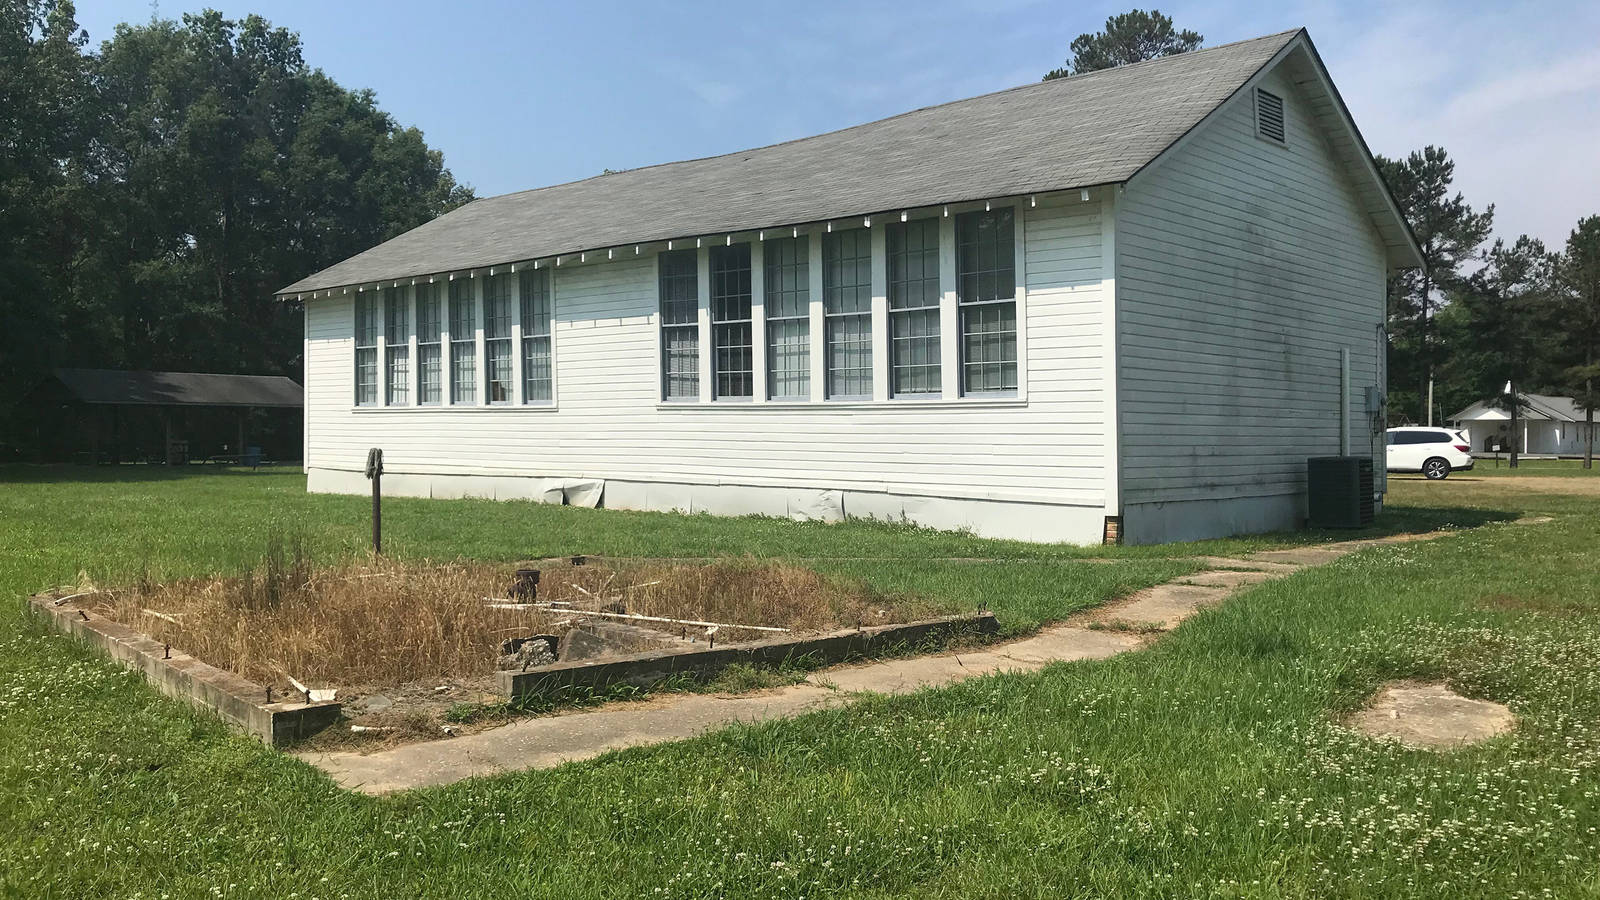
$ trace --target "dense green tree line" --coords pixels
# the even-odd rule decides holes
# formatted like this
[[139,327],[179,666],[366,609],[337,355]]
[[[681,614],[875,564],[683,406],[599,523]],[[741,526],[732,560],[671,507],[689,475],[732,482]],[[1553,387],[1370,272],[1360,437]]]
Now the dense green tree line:
[[299,308],[273,299],[272,290],[414,227],[470,199],[417,129],[402,127],[378,107],[372,92],[347,90],[304,61],[298,36],[255,16],[234,22],[213,11],[119,27],[111,38],[92,50],[69,1],[0,0],[0,444],[16,441],[19,398],[51,367],[70,366],[301,375],[302,324]]
[[1563,246],[1554,248],[1526,235],[1490,243],[1494,206],[1476,211],[1453,186],[1454,163],[1443,149],[1431,146],[1400,159],[1378,158],[1380,169],[1404,212],[1423,251],[1424,267],[1399,273],[1392,282],[1389,311],[1390,415],[1393,422],[1428,422],[1429,383],[1433,386],[1433,422],[1479,400],[1492,399],[1517,416],[1512,400],[1518,392],[1570,395],[1591,411],[1600,403],[1596,382],[1600,375],[1600,214],[1579,220]]

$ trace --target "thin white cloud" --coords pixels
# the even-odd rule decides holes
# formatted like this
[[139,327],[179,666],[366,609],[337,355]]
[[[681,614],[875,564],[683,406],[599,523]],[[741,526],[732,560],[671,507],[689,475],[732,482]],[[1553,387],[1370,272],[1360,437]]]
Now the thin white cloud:
[[1549,99],[1571,96],[1594,96],[1600,83],[1600,54],[1586,57],[1556,58],[1544,64],[1508,72],[1485,80],[1452,97],[1444,112],[1445,117],[1481,121],[1484,117]]
[[1300,8],[1339,87],[1374,152],[1396,157],[1430,144],[1444,147],[1456,163],[1456,186],[1476,208],[1496,205],[1495,232],[1509,239],[1525,232],[1558,247],[1581,216],[1600,214],[1600,88],[1600,49],[1591,38],[1600,23],[1600,7],[1570,8],[1551,2],[1475,9],[1424,0],[1390,8],[1348,10],[1311,3]]
[[720,78],[710,75],[701,68],[681,59],[667,59],[661,66],[662,73],[675,81],[706,105],[715,108],[725,107],[739,100],[746,93],[740,82],[733,78]]

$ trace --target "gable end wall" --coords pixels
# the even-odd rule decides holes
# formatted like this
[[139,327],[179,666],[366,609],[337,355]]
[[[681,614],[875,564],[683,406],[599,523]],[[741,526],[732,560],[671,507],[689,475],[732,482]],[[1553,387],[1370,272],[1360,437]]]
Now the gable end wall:
[[1350,177],[1333,156],[1303,94],[1280,67],[1266,75],[1260,85],[1285,99],[1287,145],[1273,144],[1255,135],[1253,91],[1241,92],[1167,158],[1129,184],[1117,211],[1116,237],[1121,490],[1126,540],[1145,543],[1299,527],[1305,520],[1305,459],[1340,452],[1340,348],[1350,350],[1351,454],[1379,456],[1381,432],[1365,405],[1366,386],[1383,384],[1381,333],[1385,310],[1386,250],[1371,219],[1358,200]]

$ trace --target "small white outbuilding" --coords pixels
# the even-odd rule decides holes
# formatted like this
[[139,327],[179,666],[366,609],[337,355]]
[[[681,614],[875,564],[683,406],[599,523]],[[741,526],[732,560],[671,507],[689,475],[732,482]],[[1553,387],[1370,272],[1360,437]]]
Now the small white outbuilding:
[[[1586,413],[1578,401],[1568,397],[1522,393],[1520,397],[1516,444],[1521,454],[1555,456],[1583,456],[1589,443],[1589,430],[1595,426],[1587,423]],[[1479,401],[1446,419],[1467,438],[1473,453],[1509,452],[1513,443],[1508,393],[1505,403],[1488,400]]]
[[1385,283],[1393,269],[1418,265],[1418,249],[1308,36],[1301,29],[1140,64],[1020,87],[783,144],[478,200],[280,291],[306,309],[306,466],[310,491],[363,492],[367,448],[385,449],[385,490],[419,496],[525,498],[626,508],[819,518],[878,517],[1033,541],[1167,541],[1300,526],[1304,518],[1307,456],[1381,453]]

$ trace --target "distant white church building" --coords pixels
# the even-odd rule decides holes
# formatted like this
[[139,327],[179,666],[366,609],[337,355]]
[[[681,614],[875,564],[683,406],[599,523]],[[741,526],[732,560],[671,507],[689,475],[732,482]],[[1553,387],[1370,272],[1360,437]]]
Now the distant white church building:
[[1304,521],[1307,456],[1381,453],[1385,281],[1394,269],[1419,265],[1418,249],[1308,36],[1297,30],[1150,62],[1016,88],[787,143],[479,200],[281,290],[305,306],[306,465],[311,491],[363,492],[367,448],[385,449],[385,490],[420,496],[529,498],[626,508],[822,518],[869,516],[1033,541],[1163,541],[1297,527]]
[[[1519,452],[1534,455],[1583,456],[1589,443],[1589,428],[1586,412],[1574,398],[1533,394],[1521,394],[1516,435]],[[1473,453],[1510,452],[1513,434],[1510,409],[1490,400],[1475,402],[1446,420],[1467,437]]]

